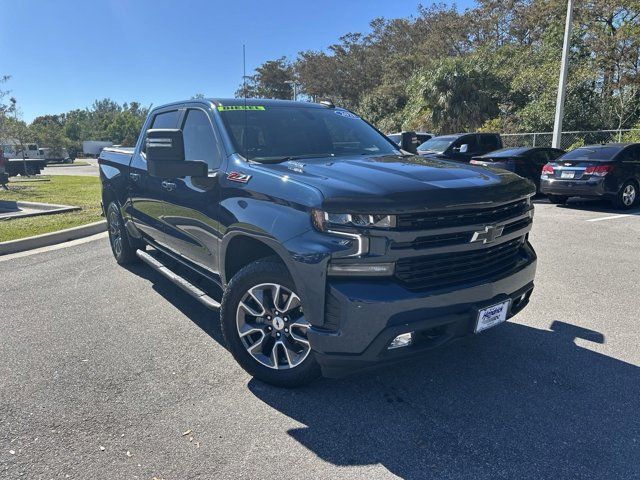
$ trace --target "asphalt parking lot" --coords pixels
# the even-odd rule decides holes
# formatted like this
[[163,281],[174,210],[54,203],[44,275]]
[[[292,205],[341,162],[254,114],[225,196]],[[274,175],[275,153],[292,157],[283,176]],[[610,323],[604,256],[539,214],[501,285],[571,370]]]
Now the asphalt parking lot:
[[99,172],[98,168],[97,159],[85,158],[76,160],[79,162],[90,163],[87,165],[50,164],[45,167],[42,172],[43,175],[65,175],[88,176],[99,176]]
[[536,288],[529,307],[512,321],[411,363],[341,380],[322,380],[302,390],[280,390],[249,379],[223,347],[216,317],[144,265],[126,269],[115,264],[105,237],[38,254],[0,257],[2,302],[0,356],[0,478],[154,479],[229,478],[555,478],[640,478],[640,209],[623,215],[596,203],[573,203],[563,208],[539,201],[532,238],[539,257]]

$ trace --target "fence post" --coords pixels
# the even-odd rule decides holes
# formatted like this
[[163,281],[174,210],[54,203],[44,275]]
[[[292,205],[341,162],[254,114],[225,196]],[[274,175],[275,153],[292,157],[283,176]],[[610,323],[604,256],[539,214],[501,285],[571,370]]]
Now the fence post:
[[621,129],[619,129],[618,132],[618,143],[622,142],[621,141]]
[[536,133],[533,133],[533,145],[531,146],[535,147],[536,145]]

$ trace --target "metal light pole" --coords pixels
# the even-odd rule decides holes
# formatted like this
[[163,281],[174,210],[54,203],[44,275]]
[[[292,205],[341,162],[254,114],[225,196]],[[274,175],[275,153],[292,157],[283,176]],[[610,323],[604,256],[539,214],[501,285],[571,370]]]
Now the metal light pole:
[[567,11],[562,56],[559,83],[556,106],[552,147],[557,148],[561,148],[561,140],[564,109],[564,105],[566,90],[567,74],[571,32],[572,16],[572,0],[568,0],[567,5]]
[[288,84],[292,85],[293,93],[293,100],[296,101],[297,101],[297,88],[299,84],[297,81],[293,80],[285,80],[284,84]]

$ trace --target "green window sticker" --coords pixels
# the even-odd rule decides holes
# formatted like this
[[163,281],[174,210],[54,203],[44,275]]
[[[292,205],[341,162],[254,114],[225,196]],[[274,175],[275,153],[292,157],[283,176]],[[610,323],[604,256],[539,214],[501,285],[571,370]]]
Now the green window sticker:
[[245,105],[227,106],[220,105],[216,107],[218,111],[249,111],[247,110],[254,111],[262,111],[266,110],[264,106],[257,106],[251,105],[243,106]]

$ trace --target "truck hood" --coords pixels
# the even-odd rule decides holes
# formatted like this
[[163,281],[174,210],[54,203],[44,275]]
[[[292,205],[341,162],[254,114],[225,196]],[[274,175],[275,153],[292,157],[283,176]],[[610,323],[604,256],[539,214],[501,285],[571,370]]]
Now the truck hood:
[[324,197],[322,208],[334,212],[373,213],[391,213],[450,208],[464,208],[472,205],[483,206],[490,204],[507,202],[535,194],[535,188],[532,183],[514,174],[500,170],[417,156],[359,156],[291,161],[270,165],[264,164],[259,167],[276,173],[284,179],[291,179],[317,188]]

